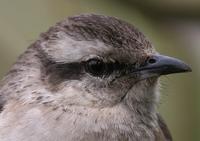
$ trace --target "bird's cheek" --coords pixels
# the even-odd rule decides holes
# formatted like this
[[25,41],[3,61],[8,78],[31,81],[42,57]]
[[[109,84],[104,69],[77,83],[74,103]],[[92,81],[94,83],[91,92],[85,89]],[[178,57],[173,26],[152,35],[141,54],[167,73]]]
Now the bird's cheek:
[[158,84],[159,82],[157,77],[154,77],[150,78],[139,81],[136,83],[131,87],[130,88],[124,96],[123,99],[130,101],[128,102],[133,101],[131,102],[135,101],[149,99],[153,98],[155,95],[155,91],[157,90],[158,86]]

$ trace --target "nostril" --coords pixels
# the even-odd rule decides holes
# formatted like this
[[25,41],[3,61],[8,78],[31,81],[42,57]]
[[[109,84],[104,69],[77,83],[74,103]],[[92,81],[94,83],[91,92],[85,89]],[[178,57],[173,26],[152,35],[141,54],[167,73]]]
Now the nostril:
[[156,59],[154,58],[149,58],[148,61],[149,64],[153,64],[156,63]]

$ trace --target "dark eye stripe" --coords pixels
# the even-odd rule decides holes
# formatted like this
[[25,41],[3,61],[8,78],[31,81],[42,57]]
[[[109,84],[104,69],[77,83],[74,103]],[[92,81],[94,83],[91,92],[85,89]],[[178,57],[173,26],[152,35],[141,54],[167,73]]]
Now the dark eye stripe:
[[102,75],[109,75],[113,73],[113,72],[117,72],[121,74],[127,74],[135,70],[135,63],[133,64],[122,63],[116,62],[106,62],[108,63],[104,63],[105,68],[104,66],[105,71],[104,69],[103,73],[105,73]]
[[[60,77],[60,79],[81,79],[78,77],[81,77],[84,72],[82,71],[84,70],[87,72],[85,67],[86,63],[87,62],[74,62],[70,63],[52,63],[48,65],[50,66],[46,66],[46,74],[51,74],[52,78],[53,76]],[[117,72],[117,74],[124,75],[129,73],[133,71],[134,71],[135,64],[132,64],[120,63],[116,61],[117,62],[103,62],[105,67],[103,68],[105,69],[101,75],[105,77],[110,75],[114,72]]]

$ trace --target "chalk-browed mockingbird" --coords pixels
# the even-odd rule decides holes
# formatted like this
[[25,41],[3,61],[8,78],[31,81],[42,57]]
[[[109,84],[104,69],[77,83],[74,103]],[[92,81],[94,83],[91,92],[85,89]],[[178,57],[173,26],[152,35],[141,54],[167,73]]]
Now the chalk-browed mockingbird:
[[29,47],[19,58],[8,73],[1,82],[0,87],[0,140],[3,141],[172,141],[171,136],[164,122],[157,112],[157,104],[159,99],[158,84],[158,76],[174,73],[192,71],[185,63],[177,59],[161,55],[155,51],[152,45],[141,32],[133,26],[116,18],[98,15],[89,14],[71,17],[58,23],[52,27],[45,33],[41,34],[40,38]]

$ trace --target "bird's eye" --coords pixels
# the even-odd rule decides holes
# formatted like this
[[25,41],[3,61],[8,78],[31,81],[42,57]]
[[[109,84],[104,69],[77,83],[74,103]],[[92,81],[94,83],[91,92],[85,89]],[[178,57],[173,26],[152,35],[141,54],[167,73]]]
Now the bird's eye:
[[87,61],[85,65],[85,68],[87,72],[95,76],[100,76],[104,74],[105,70],[105,64],[102,60],[96,59],[91,59]]

